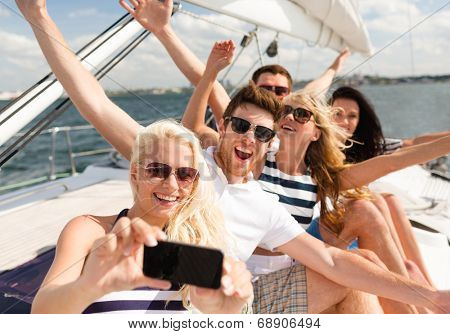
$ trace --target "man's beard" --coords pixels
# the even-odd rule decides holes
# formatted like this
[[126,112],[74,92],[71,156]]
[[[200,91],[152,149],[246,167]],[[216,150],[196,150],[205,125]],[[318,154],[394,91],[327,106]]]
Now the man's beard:
[[233,168],[233,159],[234,149],[231,145],[230,148],[224,147],[223,143],[218,144],[217,151],[216,151],[218,162],[225,174],[230,174],[234,176],[241,177],[246,177],[251,171],[254,166],[254,162],[252,159],[245,168]]

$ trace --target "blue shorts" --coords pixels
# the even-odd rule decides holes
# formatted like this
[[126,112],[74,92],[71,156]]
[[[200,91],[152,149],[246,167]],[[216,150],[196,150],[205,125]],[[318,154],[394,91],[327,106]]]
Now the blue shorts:
[[[312,236],[322,241],[323,241],[323,239],[320,233],[319,226],[319,217],[315,217],[311,222],[306,231],[308,233]],[[357,239],[356,239],[346,248],[350,250],[352,249],[356,249],[359,248]]]

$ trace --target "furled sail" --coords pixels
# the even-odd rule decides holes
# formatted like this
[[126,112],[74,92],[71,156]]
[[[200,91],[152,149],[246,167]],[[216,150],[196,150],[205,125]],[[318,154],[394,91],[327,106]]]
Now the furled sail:
[[304,0],[216,0],[212,1],[206,0],[187,0],[185,1],[250,23],[304,40],[311,44],[340,51],[346,46],[353,52],[358,52],[365,55],[371,55],[372,49],[367,31],[358,12],[356,3],[351,0],[322,0],[318,1]]

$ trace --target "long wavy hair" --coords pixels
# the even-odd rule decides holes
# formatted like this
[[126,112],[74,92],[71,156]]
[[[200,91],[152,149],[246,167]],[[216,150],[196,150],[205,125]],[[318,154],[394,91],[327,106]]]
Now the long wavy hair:
[[[158,141],[173,140],[182,145],[189,147],[193,154],[193,167],[199,170],[200,177],[195,180],[191,192],[171,214],[169,220],[164,228],[169,240],[198,245],[220,248],[225,251],[227,246],[225,242],[226,235],[223,216],[217,204],[213,182],[209,169],[203,157],[199,140],[192,132],[173,120],[161,120],[141,129],[135,141],[130,162],[132,164],[141,164]],[[182,290],[183,303],[188,306],[187,298],[188,292],[184,286]],[[133,194],[136,199],[136,190],[134,184],[130,181]]]
[[380,122],[373,107],[366,97],[361,92],[354,88],[347,86],[342,86],[333,92],[329,105],[332,105],[338,98],[352,100],[357,103],[359,110],[359,122],[352,137],[355,141],[350,144],[344,151],[346,157],[346,161],[353,163],[361,162],[381,154],[383,153],[385,141]]
[[322,220],[333,232],[338,234],[342,231],[343,227],[342,217],[344,213],[344,208],[339,198],[340,192],[340,187],[339,174],[345,167],[345,156],[343,152],[345,148],[343,141],[345,134],[343,130],[332,121],[332,115],[331,108],[323,101],[319,98],[310,95],[304,91],[296,91],[284,99],[285,104],[290,102],[299,105],[311,111],[313,115],[313,120],[315,124],[320,130],[321,134],[318,140],[310,143],[305,156],[305,162],[310,169],[311,175],[317,184],[318,190],[317,197],[321,204],[321,210],[320,215]]

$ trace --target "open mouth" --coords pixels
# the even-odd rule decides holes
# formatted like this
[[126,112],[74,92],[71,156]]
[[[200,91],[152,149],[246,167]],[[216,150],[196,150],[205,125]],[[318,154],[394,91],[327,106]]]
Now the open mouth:
[[175,196],[167,195],[160,193],[156,193],[156,191],[153,195],[159,202],[162,205],[166,206],[170,205],[169,206],[174,204],[177,203],[179,198]]
[[296,130],[288,125],[284,125],[280,127],[282,128],[281,129],[288,132],[296,132]]
[[235,149],[234,150],[236,155],[240,160],[245,161],[249,159],[250,159],[253,154],[252,152],[241,147],[235,147]]

